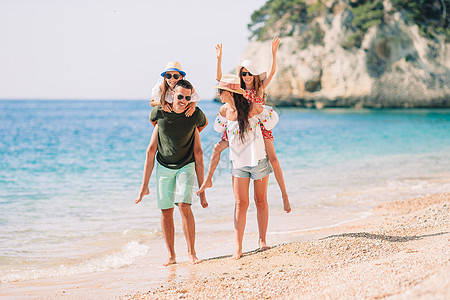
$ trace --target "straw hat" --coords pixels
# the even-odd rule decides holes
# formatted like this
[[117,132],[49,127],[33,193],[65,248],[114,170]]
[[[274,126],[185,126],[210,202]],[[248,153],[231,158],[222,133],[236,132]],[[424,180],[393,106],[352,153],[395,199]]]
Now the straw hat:
[[240,86],[240,79],[237,75],[231,74],[227,74],[223,75],[218,85],[213,87],[219,89],[226,90],[231,92],[240,94],[244,94],[245,92]]
[[183,77],[186,76],[186,73],[183,71],[180,63],[176,61],[170,61],[172,62],[168,62],[166,66],[164,71],[161,74],[162,77],[164,77],[165,73],[169,71],[176,71],[180,73]]
[[252,60],[244,60],[238,67],[238,74],[239,74],[242,67],[246,68],[252,75],[259,75],[259,77],[261,81],[265,79],[266,77],[266,72],[263,71],[259,69],[258,68]]

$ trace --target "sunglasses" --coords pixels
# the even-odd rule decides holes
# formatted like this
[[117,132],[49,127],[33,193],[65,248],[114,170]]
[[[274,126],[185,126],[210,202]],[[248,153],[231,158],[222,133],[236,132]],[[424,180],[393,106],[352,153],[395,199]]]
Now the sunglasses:
[[247,76],[248,73],[248,77],[249,76],[254,76],[249,72],[241,72],[242,77],[243,77]]
[[191,100],[191,96],[184,96],[180,94],[177,96],[177,99],[182,100],[184,98],[187,100],[185,101],[190,101]]
[[176,80],[180,78],[181,76],[178,74],[172,74],[174,75],[167,73],[163,76],[167,79],[171,79],[173,75],[174,80],[175,79]]
[[218,89],[218,94],[220,95],[224,92],[230,92],[230,91],[222,89]]

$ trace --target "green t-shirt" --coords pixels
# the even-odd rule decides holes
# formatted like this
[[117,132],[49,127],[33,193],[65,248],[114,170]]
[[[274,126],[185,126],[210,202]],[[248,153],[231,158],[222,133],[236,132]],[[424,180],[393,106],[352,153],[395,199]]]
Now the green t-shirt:
[[195,128],[204,126],[206,123],[206,118],[203,112],[197,106],[193,116],[187,117],[184,112],[182,113],[177,113],[173,112],[169,113],[162,110],[161,106],[156,106],[151,112],[150,118],[152,122],[156,121],[158,125],[158,144],[157,161],[165,167],[173,169],[178,169],[194,161],[194,156],[193,152],[194,146]]

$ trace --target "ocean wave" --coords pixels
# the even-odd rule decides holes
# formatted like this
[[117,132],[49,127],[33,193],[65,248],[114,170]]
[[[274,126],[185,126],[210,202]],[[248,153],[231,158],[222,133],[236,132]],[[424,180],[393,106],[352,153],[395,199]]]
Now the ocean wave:
[[135,241],[131,241],[124,246],[121,250],[115,253],[90,259],[78,264],[72,265],[62,264],[54,268],[19,270],[16,268],[2,271],[0,275],[0,282],[4,282],[21,281],[54,277],[66,276],[87,273],[106,271],[110,269],[115,269],[130,265],[132,265],[135,259],[140,256],[146,255],[150,247],[141,244]]

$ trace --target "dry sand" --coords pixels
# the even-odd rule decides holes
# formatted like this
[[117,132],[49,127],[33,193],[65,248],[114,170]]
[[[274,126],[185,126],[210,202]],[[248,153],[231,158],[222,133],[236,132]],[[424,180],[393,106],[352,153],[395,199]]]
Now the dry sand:
[[449,217],[450,193],[445,193],[380,205],[369,218],[342,226],[311,232],[313,235],[327,236],[321,239],[280,245],[264,252],[250,252],[237,262],[230,257],[209,259],[198,265],[190,266],[195,276],[174,277],[147,291],[133,295],[125,295],[123,299],[313,299],[359,299],[363,298],[374,299],[382,298],[399,299],[450,299],[450,276]]

